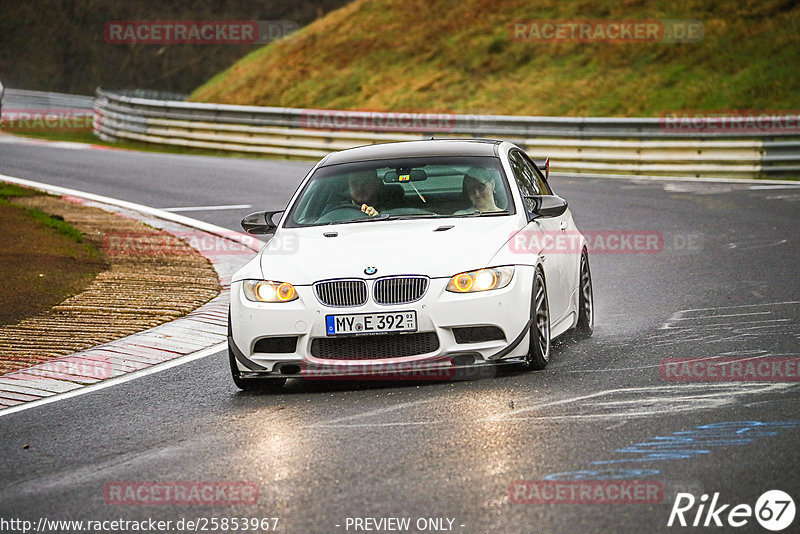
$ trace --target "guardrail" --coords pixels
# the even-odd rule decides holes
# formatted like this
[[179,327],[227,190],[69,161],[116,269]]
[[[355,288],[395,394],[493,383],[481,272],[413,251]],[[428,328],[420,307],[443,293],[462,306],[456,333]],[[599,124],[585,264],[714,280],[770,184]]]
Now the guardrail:
[[94,97],[88,96],[60,93],[3,88],[0,83],[0,131],[7,131],[17,133],[40,133],[72,130],[77,131],[86,131],[92,128],[94,111]]
[[31,110],[35,109],[40,110],[55,109],[92,110],[94,105],[94,97],[90,96],[50,92],[35,91],[6,88],[3,97],[3,105],[5,108],[26,109]]
[[458,115],[417,115],[398,113],[351,112],[199,103],[153,98],[109,92],[98,89],[94,105],[96,135],[106,140],[126,139],[159,144],[298,158],[320,158],[333,151],[371,143],[425,139],[432,136],[485,137],[509,139],[524,147],[536,158],[551,157],[554,172],[639,174],[685,176],[728,176],[751,177],[800,174],[800,129],[795,115],[793,129],[754,133],[731,123],[732,131],[689,133],[670,128],[663,118],[589,118]]

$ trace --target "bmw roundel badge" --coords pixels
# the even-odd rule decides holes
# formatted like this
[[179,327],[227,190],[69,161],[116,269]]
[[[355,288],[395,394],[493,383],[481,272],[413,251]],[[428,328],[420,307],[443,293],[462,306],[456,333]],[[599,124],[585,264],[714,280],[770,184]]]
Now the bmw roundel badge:
[[372,275],[376,273],[377,272],[377,268],[372,266],[369,266],[364,269],[364,273],[367,275]]

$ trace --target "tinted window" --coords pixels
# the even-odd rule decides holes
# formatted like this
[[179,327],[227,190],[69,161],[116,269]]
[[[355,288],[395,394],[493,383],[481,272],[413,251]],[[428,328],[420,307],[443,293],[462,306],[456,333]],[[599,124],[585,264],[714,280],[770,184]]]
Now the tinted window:
[[509,154],[509,159],[514,176],[522,195],[541,195],[538,178],[532,168],[520,153],[521,152],[515,150]]
[[524,166],[528,168],[530,173],[534,176],[537,184],[538,189],[542,192],[539,194],[551,195],[553,194],[548,185],[544,180],[541,172],[537,172],[537,168],[528,157],[524,154],[520,153]]
[[[327,166],[318,168],[305,185],[291,208],[285,223],[286,227],[310,226],[359,221],[378,221],[386,218],[477,216],[510,214],[515,213],[507,181],[498,157],[447,156],[381,160]],[[363,205],[372,207],[377,213],[369,215],[362,210]]]
[[[534,173],[524,160],[519,151],[514,150],[509,155],[509,161],[516,182],[522,195],[525,196],[540,195],[538,183],[535,177]],[[535,201],[523,198],[523,204],[530,215],[535,208]]]

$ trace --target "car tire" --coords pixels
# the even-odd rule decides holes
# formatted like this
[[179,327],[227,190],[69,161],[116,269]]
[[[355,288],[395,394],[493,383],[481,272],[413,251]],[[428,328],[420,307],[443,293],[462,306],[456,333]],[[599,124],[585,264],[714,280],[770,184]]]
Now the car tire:
[[587,338],[592,335],[594,327],[594,315],[593,292],[591,273],[587,251],[583,250],[580,261],[579,282],[579,288],[578,319],[576,327],[576,332],[580,338]]
[[541,270],[537,268],[534,278],[532,294],[531,315],[532,323],[530,328],[529,343],[529,349],[524,361],[525,367],[530,370],[542,370],[547,366],[550,360],[550,330],[549,307],[545,280]]

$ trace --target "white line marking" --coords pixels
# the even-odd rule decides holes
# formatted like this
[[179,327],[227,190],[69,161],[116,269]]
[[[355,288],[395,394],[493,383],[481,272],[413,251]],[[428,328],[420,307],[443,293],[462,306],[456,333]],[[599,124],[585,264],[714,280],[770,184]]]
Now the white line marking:
[[729,243],[728,246],[729,249],[736,249],[737,251],[741,251],[752,250],[758,248],[763,248],[771,246],[777,246],[785,243],[789,240],[785,239],[781,239],[776,241],[770,242],[764,242],[761,240],[754,242],[746,243]]
[[[770,323],[791,322],[791,319],[763,319],[765,320],[743,321],[729,322],[717,323],[699,324],[687,326],[670,326],[668,328],[676,332],[684,332],[687,330],[701,332],[706,329],[714,327],[725,326],[735,327],[746,324]],[[713,316],[706,316],[701,319],[711,319],[716,318]],[[701,318],[693,318],[697,320]]]
[[131,372],[115,378],[111,378],[92,385],[85,386],[77,389],[38,400],[27,402],[23,404],[0,410],[0,417],[10,415],[31,408],[71,398],[128,382],[139,378],[157,373],[193,361],[206,357],[226,349],[227,345],[226,341],[188,355],[183,356],[143,369]]
[[[516,424],[522,421],[545,422],[567,420],[595,420],[610,419],[618,422],[621,418],[638,417],[651,417],[655,414],[667,414],[698,409],[697,400],[709,402],[701,403],[699,409],[708,409],[717,407],[733,401],[734,396],[763,394],[776,390],[791,388],[796,384],[781,383],[779,384],[686,384],[679,386],[634,387],[608,390],[500,413],[487,417],[475,419],[472,423],[507,423]],[[640,409],[633,411],[619,411],[604,413],[550,415],[525,415],[514,417],[518,414],[537,410],[543,407],[571,403],[603,396],[611,396],[621,393],[658,393],[662,391],[670,396],[670,401],[677,403],[672,406],[662,406],[660,410]],[[308,425],[302,428],[382,428],[435,425],[460,424],[450,419],[420,421],[400,421],[376,423],[364,423],[336,424],[320,423]],[[633,405],[643,402],[658,406],[663,397],[628,399],[621,401],[601,400],[583,405],[600,409],[606,406],[612,408],[619,403]],[[699,394],[692,391],[700,389]]]
[[398,422],[376,423],[335,424],[322,423],[309,425],[300,428],[363,428],[376,427],[380,428],[387,427],[418,426],[439,424],[456,423],[456,421],[433,420],[431,421],[418,421]]
[[704,311],[728,309],[755,307],[766,307],[782,305],[795,304],[800,304],[800,301],[782,301],[780,302],[774,302],[758,304],[738,305],[724,306],[704,308],[700,308],[681,310],[677,311],[673,316],[677,314],[682,314],[687,312]]
[[490,421],[498,421],[517,414],[531,411],[546,407],[561,405],[602,396],[612,395],[618,393],[637,391],[643,388],[620,388],[622,389],[606,390],[581,396],[564,399],[547,403],[543,403],[532,406],[509,411],[487,417],[485,420]]
[[228,205],[206,206],[184,207],[162,208],[164,211],[171,212],[202,211],[228,210],[231,209],[241,209],[250,208],[253,206],[249,204],[240,204],[236,205]]
[[0,181],[4,181],[38,189],[55,194],[80,197],[85,199],[151,215],[169,221],[181,224],[211,233],[219,236],[238,241],[254,251],[259,251],[250,245],[252,237],[248,235],[236,232],[208,223],[195,219],[135,203],[62,187],[0,174]]
[[737,317],[753,315],[768,315],[773,313],[770,311],[763,311],[759,312],[751,312],[736,314],[710,315],[695,317],[676,318],[675,321],[683,321],[703,319],[714,319],[728,317]]
[[[744,386],[737,384],[733,385],[729,384],[683,384],[679,386],[670,385],[666,386],[634,387],[606,390],[581,396],[564,399],[547,403],[536,404],[531,406],[505,412],[488,417],[486,420],[491,421],[497,421],[503,419],[507,419],[518,414],[538,410],[541,408],[565,404],[606,396],[610,396],[622,393],[636,393],[638,392],[649,393],[660,391],[678,392],[682,389],[690,390],[695,389],[723,389],[723,393],[714,393],[711,395],[728,395],[727,389],[739,389],[759,391],[763,389],[769,389],[774,385],[765,386],[760,384],[752,388],[748,387],[749,384]],[[673,395],[673,398],[680,399],[681,397]]]
[[347,420],[374,416],[376,415],[380,415],[394,411],[400,410],[404,408],[416,406],[422,404],[426,404],[437,401],[439,399],[422,399],[424,400],[411,401],[404,403],[356,414],[333,419],[321,424],[326,425],[340,423]]
[[795,188],[800,187],[800,184],[796,185],[787,184],[785,185],[755,185],[748,188],[750,190],[763,190],[778,189]]
[[[234,240],[238,240],[243,244],[254,250],[249,244],[249,237],[244,234],[239,234],[218,226],[184,216],[170,213],[166,211],[130,202],[76,190],[0,174],[0,180],[38,189],[55,194],[73,196],[147,214],[169,221],[181,224]],[[117,377],[111,378],[98,383],[63,393],[53,395],[49,392],[38,393],[49,395],[48,397],[0,410],[0,417],[45,404],[67,399],[123,383],[205,357],[225,349],[228,343],[224,341],[204,349],[161,363]],[[28,388],[10,384],[5,387],[12,390],[25,389],[19,393],[32,391]]]
[[[555,369],[563,370],[566,373],[597,373],[621,371],[628,371],[648,369],[659,368],[661,363],[657,364],[622,368],[608,368],[586,369],[582,369],[578,370],[574,369],[568,369],[563,366],[554,366]],[[720,355],[714,355],[708,356],[684,359],[686,363],[700,362],[703,361],[718,358]],[[754,359],[763,356],[762,353],[743,360],[750,359]]]

